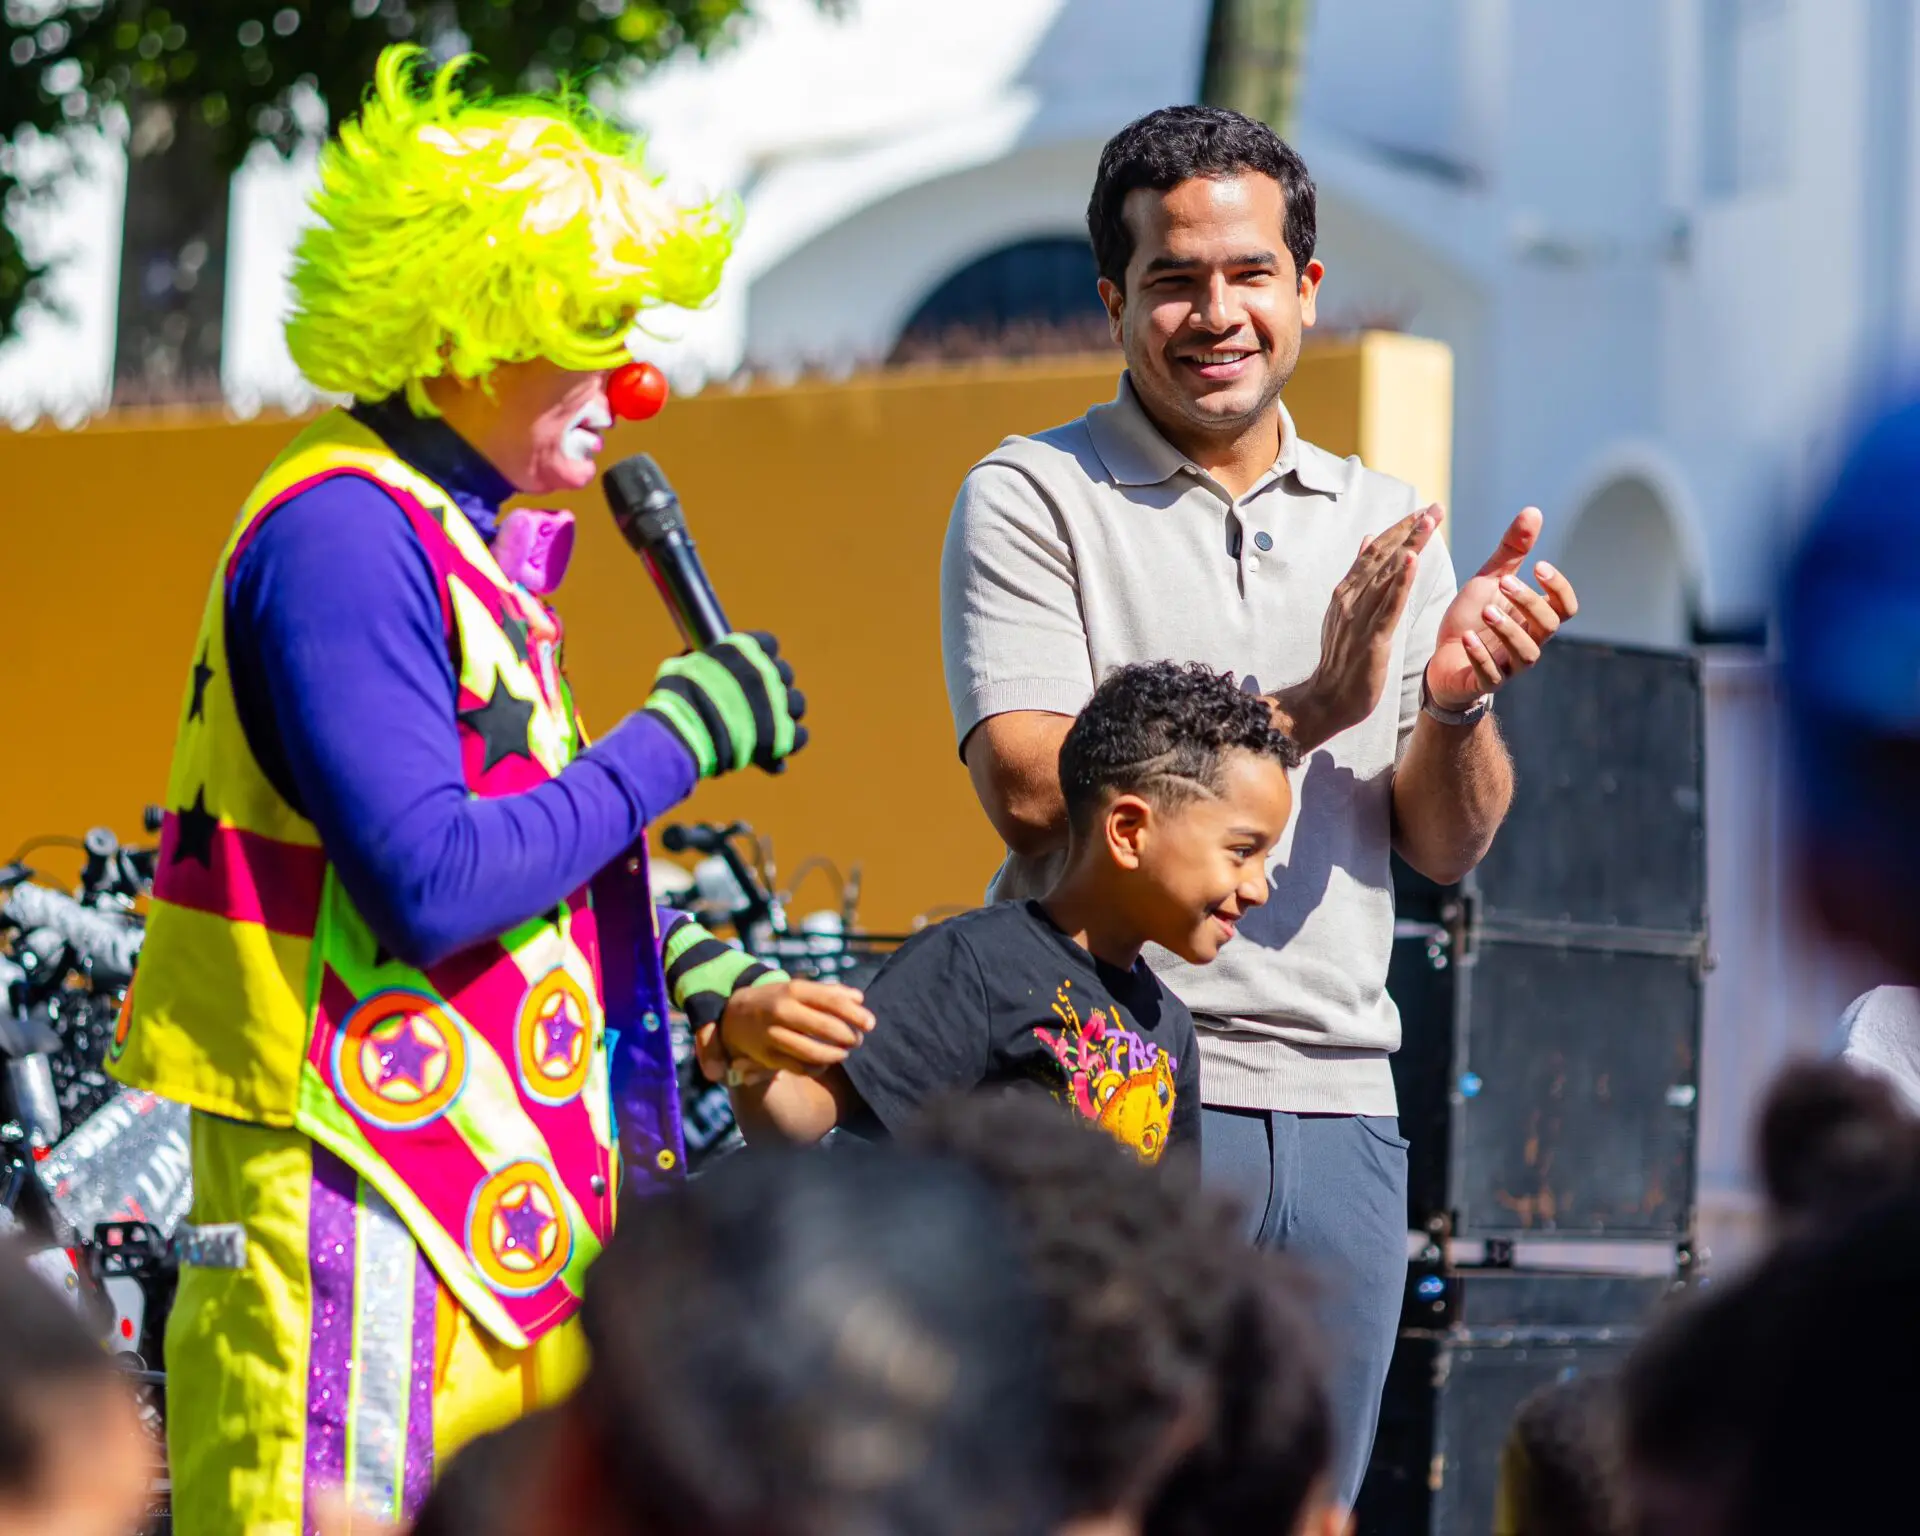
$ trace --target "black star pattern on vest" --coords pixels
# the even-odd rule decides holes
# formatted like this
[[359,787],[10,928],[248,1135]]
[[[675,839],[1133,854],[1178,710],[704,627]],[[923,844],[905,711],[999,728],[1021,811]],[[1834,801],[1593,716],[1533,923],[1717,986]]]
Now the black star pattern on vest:
[[506,617],[501,620],[501,627],[514,653],[523,664],[530,664],[529,631],[528,621],[522,618]]
[[187,719],[191,721],[204,721],[205,692],[208,682],[215,676],[215,671],[208,664],[208,651],[203,647],[203,652],[195,664],[192,673],[192,694]]
[[191,806],[180,809],[175,814],[175,838],[170,863],[177,864],[188,857],[210,870],[214,838],[219,822],[206,808],[204,787],[198,790]]
[[534,711],[534,704],[512,694],[497,674],[492,694],[483,705],[460,711],[460,718],[481,737],[485,745],[483,773],[511,755],[530,757],[529,727]]

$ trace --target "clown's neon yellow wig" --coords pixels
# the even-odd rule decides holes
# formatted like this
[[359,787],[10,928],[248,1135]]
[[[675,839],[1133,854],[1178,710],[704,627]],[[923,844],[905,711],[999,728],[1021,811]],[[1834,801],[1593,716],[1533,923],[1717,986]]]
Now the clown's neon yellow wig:
[[574,370],[612,367],[628,359],[624,336],[639,311],[658,304],[699,305],[712,295],[732,245],[735,218],[731,205],[678,206],[646,169],[638,146],[574,97],[474,100],[457,87],[458,59],[419,84],[421,49],[399,44],[382,53],[369,99],[320,156],[321,186],[311,204],[318,221],[298,242],[292,276],[295,304],[285,332],[292,358],[315,387],[371,401],[404,390],[416,413],[433,414],[420,381],[441,374],[481,380],[499,364],[541,358]]

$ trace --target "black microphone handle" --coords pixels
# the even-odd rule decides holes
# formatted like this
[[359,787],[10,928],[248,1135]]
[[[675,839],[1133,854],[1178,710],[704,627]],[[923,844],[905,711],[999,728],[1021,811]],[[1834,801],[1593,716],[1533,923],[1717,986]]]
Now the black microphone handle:
[[646,567],[682,636],[692,648],[703,649],[716,643],[732,630],[700,561],[693,541],[682,526],[664,530],[640,550]]

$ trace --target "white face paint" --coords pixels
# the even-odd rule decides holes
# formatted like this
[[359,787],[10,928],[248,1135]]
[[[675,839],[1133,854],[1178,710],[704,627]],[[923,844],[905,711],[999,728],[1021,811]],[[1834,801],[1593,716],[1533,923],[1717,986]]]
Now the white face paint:
[[562,435],[560,447],[563,457],[576,462],[591,463],[603,448],[603,434],[613,426],[614,418],[604,395],[598,394],[571,419]]

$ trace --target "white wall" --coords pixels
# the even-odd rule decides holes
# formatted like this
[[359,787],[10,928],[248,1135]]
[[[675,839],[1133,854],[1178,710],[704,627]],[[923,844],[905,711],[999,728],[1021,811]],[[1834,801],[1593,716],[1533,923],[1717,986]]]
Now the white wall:
[[[116,144],[91,134],[73,145],[77,173],[67,178],[57,193],[19,218],[19,232],[30,259],[51,264],[48,293],[52,306],[26,312],[17,337],[0,349],[0,419],[23,428],[45,413],[69,425],[102,408],[110,395],[125,161]],[[28,178],[56,162],[53,148],[23,147],[23,171]]]
[[946,277],[974,259],[1016,241],[1039,236],[1085,236],[1085,222],[1065,215],[1077,195],[1083,204],[1101,148],[1100,140],[1084,140],[1014,150],[992,164],[918,183],[837,224],[793,253],[753,283],[747,303],[746,356],[756,366],[780,366],[797,362],[883,359],[922,300]]
[[[1777,558],[1864,400],[1911,362],[1920,331],[1920,210],[1911,179],[1920,160],[1920,42],[1908,0],[1625,0],[1575,7],[1558,0],[1346,0],[1316,7],[1300,143],[1322,187],[1331,306],[1350,296],[1404,304],[1412,326],[1450,341],[1459,356],[1454,550],[1469,564],[1522,502],[1547,512],[1546,552],[1565,566],[1584,596],[1576,633],[1669,645],[1684,640],[1690,608],[1710,627],[1751,626],[1768,610]],[[1820,1045],[1845,1001],[1877,977],[1823,947],[1794,905],[1783,823],[1786,795],[1772,678],[1762,657],[1713,652],[1707,669],[1710,906],[1719,965],[1708,980],[1701,1130],[1702,1218],[1710,1243],[1738,1248],[1753,1238],[1746,1137],[1755,1095],[1785,1053]]]

